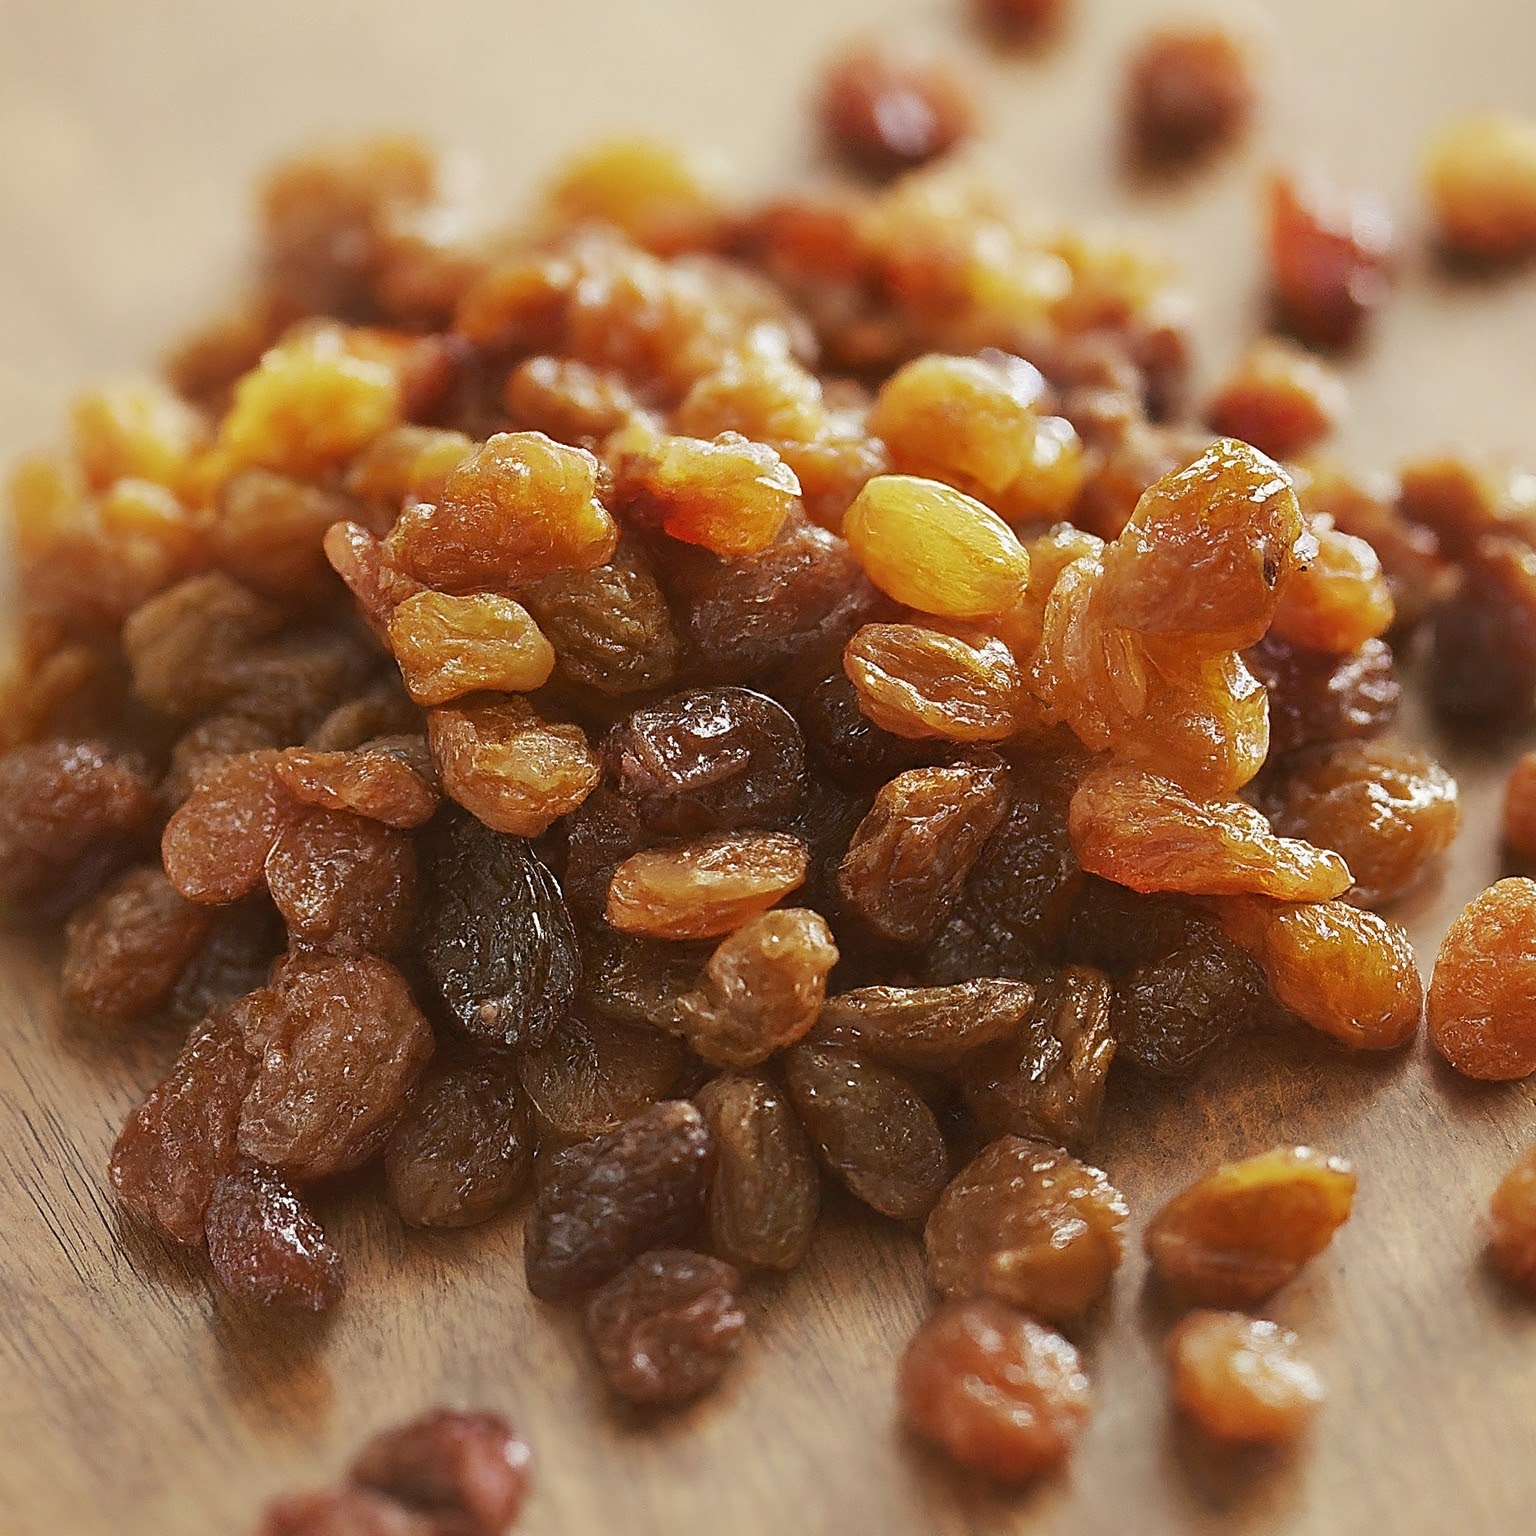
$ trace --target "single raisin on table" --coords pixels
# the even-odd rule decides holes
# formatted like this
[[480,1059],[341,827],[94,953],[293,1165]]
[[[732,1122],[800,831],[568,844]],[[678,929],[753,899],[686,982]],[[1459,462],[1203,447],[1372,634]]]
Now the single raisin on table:
[[934,159],[974,132],[974,112],[970,92],[961,78],[941,62],[913,53],[873,43],[847,50],[833,61],[822,82],[820,112],[823,128],[831,146],[854,165],[876,174],[889,174]]
[[695,1398],[715,1385],[739,1350],[746,1319],[737,1299],[741,1276],[729,1263],[682,1249],[655,1249],[639,1256],[595,1292],[586,1305],[585,1328],[596,1360],[611,1391],[627,1401],[645,1406],[671,1406]]
[[531,1453],[522,1438],[498,1414],[437,1408],[401,1425],[380,1432],[365,1445],[348,1472],[353,1485],[377,1493],[420,1517],[428,1530],[442,1536],[505,1536],[521,1511],[529,1492]]
[[988,1146],[950,1182],[929,1217],[923,1234],[930,1281],[943,1297],[994,1295],[1047,1322],[1064,1323],[1083,1314],[1107,1289],[1123,1254],[1123,1228],[1129,1215],[1125,1200],[1101,1171],[1045,1143],[1007,1135]]
[[420,960],[452,1021],[469,1036],[504,1046],[541,1041],[568,1010],[580,980],[580,954],[575,931],[558,883],[527,842],[493,832],[467,813],[451,808],[439,814],[417,841],[422,865],[422,898],[415,942]]
[[826,979],[839,957],[827,922],[817,913],[802,908],[763,912],[723,940],[707,962],[699,987],[678,1000],[677,1027],[698,1056],[721,1067],[751,1067],[804,1036],[816,1020],[824,998]]
[[744,1267],[791,1269],[806,1255],[820,1206],[820,1174],[810,1145],[786,1093],[766,1076],[726,1074],[713,1079],[695,1096],[716,1148],[716,1163],[706,1206],[712,1246],[731,1262]]
[[686,1238],[701,1222],[715,1154],[707,1126],[693,1104],[666,1100],[638,1114],[615,1131],[562,1152],[554,1160],[525,1225],[524,1256],[529,1289],[548,1302],[577,1297],[597,1287],[649,1248]]
[[1327,1394],[1314,1368],[1299,1354],[1297,1334],[1275,1323],[1234,1312],[1195,1310],[1182,1319],[1169,1335],[1166,1346],[1174,1399],[1180,1409],[1216,1440],[1239,1443],[1277,1445],[1296,1439]]
[[996,1297],[978,1297],[944,1303],[924,1322],[906,1348],[898,1369],[897,1394],[902,1417],[907,1426],[964,1466],[1004,1480],[1017,1481],[1053,1471],[1066,1460],[1088,1421],[1091,1403],[1089,1382],[1072,1343]]
[[1536,1292],[1536,1149],[1528,1149],[1515,1162],[1501,1180],[1490,1201],[1488,1218],[1489,1254],[1509,1283]]
[[1447,929],[1435,962],[1425,1005],[1430,1042],[1455,1069],[1474,1078],[1493,1080],[1521,1079],[1536,1069],[1536,956],[1532,941],[1536,931],[1536,881],[1518,876],[1497,881],[1468,904]]
[[406,1112],[391,1135],[382,1155],[385,1186],[391,1206],[408,1225],[426,1228],[458,1228],[483,1222],[512,1203],[526,1185],[533,1165],[535,1137],[529,1122],[527,1102],[511,1063],[488,1057],[448,1064],[434,1062],[420,1082]]
[[319,1312],[327,1310],[341,1300],[344,1284],[340,1258],[316,1219],[281,1177],[269,1168],[254,1166],[227,1173],[213,1189],[206,1216],[206,1236],[210,1261],[219,1284],[234,1297],[263,1306],[282,1306]]
[[1536,860],[1536,752],[1525,752],[1517,759],[1505,783],[1502,812],[1502,828],[1505,845],[1521,860]]
[[1241,46],[1226,31],[1214,28],[1159,31],[1139,47],[1129,64],[1126,95],[1127,127],[1133,149],[1141,160],[1150,163],[1183,161],[1201,157],[1239,137],[1252,115],[1254,91],[1248,61]]
[[948,1154],[937,1120],[914,1086],[899,1074],[842,1048],[806,1040],[785,1053],[785,1069],[791,1100],[823,1163],[854,1195],[880,1213],[903,1221],[927,1216],[948,1178]]
[[1496,262],[1522,258],[1536,252],[1536,124],[1529,116],[1487,112],[1453,120],[1437,132],[1426,153],[1425,185],[1441,240],[1451,252],[1478,260]]
[[1221,1167],[1183,1190],[1156,1213],[1145,1234],[1145,1245],[1155,1274],[1189,1301],[1212,1306],[1247,1306],[1264,1299],[1289,1281],[1307,1261],[1323,1251],[1335,1232],[1349,1217],[1357,1179],[1347,1163],[1305,1147],[1281,1147]]

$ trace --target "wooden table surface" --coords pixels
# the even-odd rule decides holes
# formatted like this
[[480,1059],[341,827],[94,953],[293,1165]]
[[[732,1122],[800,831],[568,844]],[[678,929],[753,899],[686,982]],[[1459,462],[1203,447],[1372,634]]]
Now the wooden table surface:
[[[443,1398],[505,1409],[534,1443],[539,1484],[522,1528],[531,1536],[1006,1532],[1518,1534],[1536,1524],[1536,1309],[1511,1299],[1480,1265],[1478,1217],[1495,1178],[1536,1129],[1531,1086],[1468,1087],[1416,1052],[1386,1060],[1237,1051],[1192,1087],[1143,1093],[1122,1084],[1098,1153],[1140,1218],[1206,1164],[1282,1141],[1309,1141],[1356,1159],[1362,1183],[1354,1220],[1272,1311],[1302,1332],[1334,1392],[1309,1441],[1294,1458],[1214,1458],[1182,1433],[1163,1400],[1160,1316],[1133,1256],[1087,1335],[1099,1410],[1068,1476],[1017,1496],[972,1487],[902,1441],[890,1422],[893,1358],[928,1301],[912,1238],[837,1208],[802,1270],[753,1291],[751,1347],[721,1395],[658,1426],[640,1427],[604,1406],[567,1318],[530,1301],[522,1283],[517,1222],[427,1240],[411,1236],[370,1196],[333,1213],[353,1285],[335,1320],[306,1330],[244,1320],[216,1297],[202,1269],[119,1224],[102,1173],[113,1132],[174,1047],[166,1038],[101,1039],[59,1017],[49,954],[5,940],[0,998],[0,1531],[9,1536],[198,1536],[247,1530],[269,1492],[329,1478],[374,1427]],[[92,377],[132,370],[234,280],[251,176],[263,162],[313,132],[377,124],[417,125],[480,160],[487,199],[510,207],[553,157],[596,131],[638,126],[722,148],[754,183],[797,172],[811,153],[800,104],[808,74],[835,39],[870,22],[961,32],[942,4],[589,0],[266,0],[255,7],[187,0],[0,0],[0,458],[54,438],[69,391]],[[1251,29],[1266,54],[1266,121],[1252,152],[1176,191],[1130,197],[1114,178],[1115,69],[1130,39],[1173,0],[1078,0],[1079,21],[1058,54],[1042,62],[977,58],[996,143],[1021,194],[1071,215],[1132,215],[1186,266],[1203,313],[1203,369],[1218,369],[1256,322],[1256,185],[1275,157],[1306,159],[1387,191],[1401,212],[1412,255],[1367,354],[1350,368],[1356,407],[1341,448],[1362,467],[1453,444],[1536,461],[1536,278],[1472,284],[1439,278],[1420,252],[1413,169],[1425,133],[1444,112],[1487,101],[1536,110],[1536,14],[1528,0],[1195,0]],[[1457,907],[1497,873],[1496,800],[1503,762],[1445,746],[1469,813],[1444,878],[1406,913],[1426,957]]]

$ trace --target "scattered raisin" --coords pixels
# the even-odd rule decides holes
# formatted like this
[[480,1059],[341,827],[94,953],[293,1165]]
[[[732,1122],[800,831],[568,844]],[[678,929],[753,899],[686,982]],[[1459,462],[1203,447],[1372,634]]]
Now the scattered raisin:
[[344,1285],[340,1258],[314,1216],[282,1178],[269,1168],[254,1166],[227,1173],[214,1188],[206,1214],[206,1233],[209,1257],[218,1283],[233,1297],[262,1306],[280,1306],[322,1313],[340,1301]]
[[1489,1212],[1489,1251],[1494,1262],[1511,1284],[1527,1289],[1536,1289],[1536,1155],[1528,1149],[1511,1167],[1501,1180],[1490,1201]]
[[1228,33],[1217,28],[1162,31],[1151,36],[1136,51],[1128,67],[1126,111],[1131,142],[1139,158],[1148,163],[1184,161],[1200,157],[1235,140],[1244,130],[1252,114],[1254,91],[1244,50]]
[[820,113],[823,129],[832,147],[858,167],[883,175],[917,165],[941,155],[975,130],[971,93],[961,78],[942,62],[889,46],[870,43],[848,49],[834,60],[821,83]]
[[1469,258],[1494,262],[1522,258],[1536,252],[1536,124],[1526,115],[1484,113],[1451,121],[1437,132],[1427,152],[1425,171],[1426,189],[1441,240],[1449,251]]
[[1349,396],[1341,379],[1325,363],[1283,339],[1265,337],[1251,347],[1208,405],[1206,419],[1215,432],[1247,442],[1276,459],[1294,458],[1312,449],[1337,428],[1345,412]]
[[365,1488],[349,1486],[280,1497],[266,1508],[257,1536],[437,1536],[439,1527],[392,1500]]
[[1195,1310],[1182,1319],[1170,1334],[1166,1345],[1175,1403],[1207,1433],[1218,1440],[1251,1444],[1283,1444],[1296,1438],[1327,1394],[1319,1376],[1298,1351],[1298,1335],[1273,1322],[1233,1312]]

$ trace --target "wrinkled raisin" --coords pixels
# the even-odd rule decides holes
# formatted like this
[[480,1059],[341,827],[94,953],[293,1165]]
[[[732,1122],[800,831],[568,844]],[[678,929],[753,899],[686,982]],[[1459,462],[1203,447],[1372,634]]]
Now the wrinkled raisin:
[[339,1302],[344,1284],[340,1259],[317,1220],[278,1174],[260,1166],[241,1169],[225,1175],[213,1190],[205,1219],[208,1252],[215,1276],[225,1291],[238,1299],[264,1306],[278,1306],[322,1312]]
[[678,1026],[678,1005],[682,997],[694,989],[714,948],[707,942],[690,943],[655,939],[623,933],[602,922],[582,934],[583,956],[580,1002],[591,1011],[622,1024],[643,1025],[675,1032]]
[[391,613],[388,627],[391,646],[412,700],[422,707],[441,704],[478,690],[525,692],[541,688],[555,667],[555,652],[526,609],[508,597],[487,593],[463,596],[427,591],[406,598]]
[[167,823],[162,839],[162,855],[167,876],[180,895],[199,903],[220,904],[231,902],[253,891],[261,882],[269,855],[285,828],[303,813],[279,782],[275,774],[276,752],[258,750],[216,761]]
[[1320,1377],[1298,1351],[1298,1335],[1273,1322],[1236,1313],[1196,1310],[1182,1319],[1169,1336],[1166,1345],[1175,1403],[1207,1433],[1218,1440],[1250,1444],[1283,1444],[1296,1438],[1326,1395]]
[[1355,653],[1342,657],[1298,648],[1272,635],[1245,653],[1245,659],[1268,695],[1271,752],[1281,754],[1307,744],[1370,736],[1382,730],[1396,715],[1402,693],[1390,647],[1380,640],[1370,640]]
[[353,749],[291,748],[280,753],[273,765],[275,777],[294,800],[333,811],[349,811],[392,827],[413,828],[429,820],[440,801],[430,759],[420,736],[388,736],[375,739],[372,732]]
[[1277,338],[1263,338],[1246,353],[1207,407],[1206,419],[1215,432],[1250,443],[1276,459],[1294,458],[1314,448],[1335,430],[1344,415],[1349,397],[1340,378],[1325,364],[1293,344]]
[[1311,528],[1318,549],[1308,567],[1293,572],[1282,591],[1270,631],[1277,637],[1302,647],[1340,655],[1350,654],[1389,631],[1396,616],[1391,591],[1374,548],[1363,539],[1348,535],[1317,520]]
[[929,987],[866,986],[828,998],[816,1023],[816,1038],[884,1060],[894,1066],[940,1072],[961,1065],[972,1051],[1012,1038],[1030,1016],[1036,1001],[1035,987],[1019,980],[975,979],[952,985]]

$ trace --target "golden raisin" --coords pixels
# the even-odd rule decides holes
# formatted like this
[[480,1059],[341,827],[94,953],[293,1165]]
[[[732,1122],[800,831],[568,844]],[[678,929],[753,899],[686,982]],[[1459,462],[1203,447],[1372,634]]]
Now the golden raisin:
[[1396,615],[1392,595],[1375,550],[1365,540],[1314,524],[1317,553],[1309,565],[1292,573],[1282,589],[1270,633],[1299,647],[1341,655],[1351,653],[1390,630]]
[[460,596],[428,591],[409,597],[395,608],[389,619],[389,638],[406,686],[414,702],[423,706],[438,705],[479,690],[526,692],[542,687],[554,670],[555,652],[525,608],[513,599],[489,593]]
[[1427,153],[1425,167],[1426,190],[1441,240],[1450,251],[1474,258],[1499,262],[1536,253],[1536,119],[1509,113],[1482,113],[1452,121],[1436,132]]
[[1240,1313],[1197,1310],[1186,1315],[1169,1335],[1166,1346],[1175,1403],[1207,1433],[1218,1440],[1250,1444],[1280,1445],[1296,1438],[1327,1394],[1315,1370],[1299,1355],[1297,1334],[1271,1321],[1250,1318]]
[[1262,1300],[1289,1281],[1307,1261],[1320,1253],[1349,1216],[1357,1181],[1348,1163],[1306,1147],[1281,1147],[1222,1166],[1185,1189],[1156,1212],[1145,1234],[1145,1247],[1157,1277],[1191,1301],[1212,1306],[1246,1306]]
[[1515,1162],[1501,1180],[1490,1201],[1489,1212],[1489,1251],[1494,1262],[1511,1284],[1536,1291],[1536,1149],[1528,1149]]

